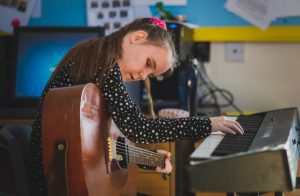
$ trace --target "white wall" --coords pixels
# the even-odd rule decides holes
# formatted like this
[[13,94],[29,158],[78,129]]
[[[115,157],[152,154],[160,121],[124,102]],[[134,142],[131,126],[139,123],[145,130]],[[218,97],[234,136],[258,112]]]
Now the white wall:
[[[225,43],[211,43],[211,57],[210,62],[206,64],[207,72],[210,77],[215,84],[220,87],[229,90],[235,96],[235,104],[244,111],[253,111],[255,112],[295,106],[300,108],[300,48],[300,43],[245,43],[245,54],[243,62],[226,62],[224,53]],[[222,111],[234,111],[232,107],[222,108]]]

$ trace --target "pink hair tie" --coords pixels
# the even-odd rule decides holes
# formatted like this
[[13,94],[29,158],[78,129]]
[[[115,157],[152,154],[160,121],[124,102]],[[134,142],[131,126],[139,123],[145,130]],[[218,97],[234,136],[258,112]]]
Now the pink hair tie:
[[157,26],[162,28],[163,29],[167,31],[167,27],[165,21],[162,20],[158,18],[154,17],[150,18],[151,23]]

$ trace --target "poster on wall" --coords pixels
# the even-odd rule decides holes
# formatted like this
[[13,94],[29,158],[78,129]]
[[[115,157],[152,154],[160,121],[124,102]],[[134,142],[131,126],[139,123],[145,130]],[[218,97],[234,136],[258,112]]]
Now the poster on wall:
[[107,35],[117,30],[121,27],[125,25],[134,19],[132,1],[128,0],[121,0],[123,1],[117,0],[87,0],[87,10],[88,26],[101,26],[105,27],[105,31],[106,35]]
[[36,0],[13,0],[15,1],[7,0],[1,0],[0,3],[0,19],[1,17],[0,24],[0,31],[11,33],[13,32],[13,26],[26,26],[32,13],[35,3]]
[[[86,0],[88,26],[101,26],[105,27],[105,34],[108,35],[134,20],[135,18],[146,17],[152,17],[150,10],[149,5],[154,5],[159,1],[145,0]],[[161,0],[166,5],[186,5],[186,0]]]

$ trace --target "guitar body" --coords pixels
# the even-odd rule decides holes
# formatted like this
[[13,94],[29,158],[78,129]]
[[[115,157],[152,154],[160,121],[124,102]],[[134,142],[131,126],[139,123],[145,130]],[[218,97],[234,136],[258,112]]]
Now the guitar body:
[[136,195],[137,191],[137,181],[136,183],[137,168],[135,164],[128,163],[122,166],[121,161],[109,158],[110,151],[108,143],[109,136],[113,142],[121,138],[125,138],[123,142],[132,144],[126,139],[108,116],[105,107],[104,99],[101,94],[99,89],[95,84],[89,83],[90,84],[52,89],[48,92],[44,102],[42,113],[42,141],[44,168],[46,183],[54,181],[55,177],[51,172],[51,168],[55,168],[54,159],[56,155],[56,142],[62,140],[66,141],[66,149],[64,162],[65,164],[65,175],[66,191],[68,195],[92,196],[97,195]]

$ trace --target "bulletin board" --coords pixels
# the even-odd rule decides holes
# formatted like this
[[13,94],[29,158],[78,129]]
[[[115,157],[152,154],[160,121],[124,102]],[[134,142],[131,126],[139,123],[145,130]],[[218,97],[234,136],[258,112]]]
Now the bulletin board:
[[[229,12],[223,7],[227,0],[184,0],[186,1],[178,0],[170,2],[177,2],[177,4],[167,5],[164,7],[175,15],[186,15],[189,23],[195,24],[199,26],[199,28],[193,29],[191,33],[187,33],[188,38],[197,41],[213,41],[220,42],[229,41],[268,42],[300,42],[300,17],[292,17],[279,19],[273,22],[269,28],[263,31],[244,20]],[[88,26],[86,3],[86,1],[80,0],[43,0],[42,7],[42,15],[38,18],[30,18],[28,26]],[[154,5],[149,4],[152,16],[158,16],[158,13]],[[136,2],[149,2],[151,1],[132,0]],[[5,33],[0,33],[0,35],[5,35]]]
[[[245,42],[300,42],[300,16],[279,18],[271,22],[270,26],[266,30],[262,30],[250,23],[227,10],[224,6],[228,0],[212,0],[208,1],[204,0],[189,0],[186,6],[182,7],[179,6],[175,8],[171,6],[165,7],[175,15],[182,14],[186,15],[189,23],[195,24],[199,26],[198,28],[192,30],[192,33],[188,33],[189,37],[187,38],[196,41],[228,42],[238,41]],[[155,16],[155,9],[152,9],[152,12]]]

